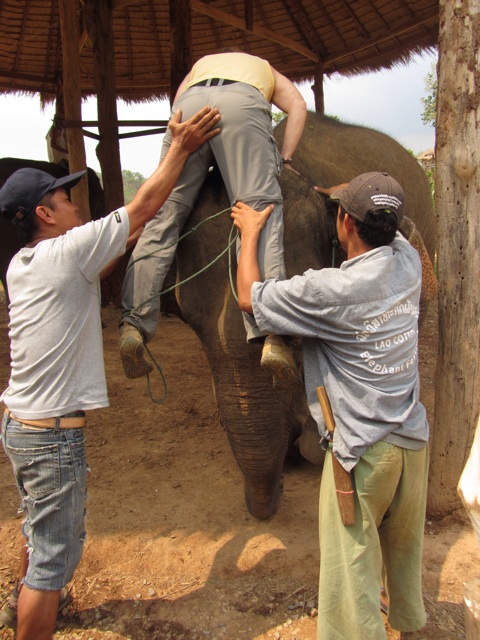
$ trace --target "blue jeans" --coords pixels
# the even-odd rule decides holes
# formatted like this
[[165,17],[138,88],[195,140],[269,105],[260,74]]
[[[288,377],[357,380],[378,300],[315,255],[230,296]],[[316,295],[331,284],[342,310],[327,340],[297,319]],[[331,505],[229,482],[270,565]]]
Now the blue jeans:
[[26,516],[22,530],[27,542],[29,564],[24,582],[30,589],[47,591],[61,589],[70,581],[82,555],[85,537],[85,526],[86,476],[87,468],[83,429],[31,429],[4,415],[1,430],[2,443],[12,466]]

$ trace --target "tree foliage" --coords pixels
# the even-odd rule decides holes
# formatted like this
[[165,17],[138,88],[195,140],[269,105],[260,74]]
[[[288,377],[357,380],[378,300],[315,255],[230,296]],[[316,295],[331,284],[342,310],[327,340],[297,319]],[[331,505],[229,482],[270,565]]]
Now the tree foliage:
[[282,111],[278,111],[274,109],[272,112],[272,119],[273,127],[277,126],[287,115],[286,113]]
[[141,185],[145,182],[146,178],[140,173],[127,170],[122,170],[123,189],[124,195],[124,202],[126,203],[131,202],[136,193]]
[[421,98],[424,109],[422,115],[422,122],[425,124],[430,124],[435,127],[436,121],[437,95],[437,77],[436,66],[432,62],[431,71],[425,78],[425,87],[428,93],[427,97]]

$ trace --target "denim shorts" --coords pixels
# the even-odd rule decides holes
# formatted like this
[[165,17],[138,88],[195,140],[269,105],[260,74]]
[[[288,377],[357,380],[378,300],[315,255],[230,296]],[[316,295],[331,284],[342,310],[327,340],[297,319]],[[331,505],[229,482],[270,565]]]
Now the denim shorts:
[[1,432],[2,443],[13,468],[25,515],[23,533],[27,541],[29,564],[24,582],[30,589],[47,591],[61,589],[70,581],[82,555],[85,537],[85,513],[87,468],[83,429],[29,429],[16,420],[3,416]]

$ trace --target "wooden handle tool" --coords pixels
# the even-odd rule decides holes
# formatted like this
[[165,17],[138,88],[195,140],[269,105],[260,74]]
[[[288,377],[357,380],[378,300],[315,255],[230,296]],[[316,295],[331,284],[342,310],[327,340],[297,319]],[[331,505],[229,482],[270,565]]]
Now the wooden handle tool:
[[[343,525],[350,526],[355,524],[355,513],[354,492],[351,473],[345,470],[332,452],[332,459],[333,469],[337,498]],[[321,407],[327,430],[332,435],[335,428],[335,423],[329,399],[325,387],[316,387],[317,396]]]

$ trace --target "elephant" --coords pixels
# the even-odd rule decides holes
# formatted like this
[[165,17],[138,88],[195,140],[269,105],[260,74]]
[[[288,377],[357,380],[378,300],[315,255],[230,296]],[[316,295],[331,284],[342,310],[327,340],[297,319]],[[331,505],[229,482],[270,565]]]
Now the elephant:
[[[200,339],[210,367],[220,419],[243,477],[246,506],[251,514],[260,519],[268,519],[276,513],[280,505],[283,479],[282,472],[288,452],[296,449],[303,455],[302,443],[312,439],[318,450],[312,454],[312,460],[321,464],[323,457],[318,446],[319,434],[308,411],[304,390],[284,391],[273,386],[272,379],[260,366],[261,344],[247,342],[242,318],[230,280],[235,283],[236,260],[225,255],[203,271],[228,245],[232,226],[227,195],[217,173],[213,170],[204,184],[176,251],[177,279],[181,284],[175,292],[183,317]],[[346,124],[319,114],[309,113],[304,132],[294,156],[293,171],[283,168],[280,179],[284,202],[284,247],[287,278],[311,268],[319,269],[341,263],[345,256],[336,244],[335,213],[331,203],[313,189],[313,185],[330,186],[347,182],[360,173],[376,170],[389,172],[403,185],[406,194],[407,208],[406,234],[418,247],[429,264],[429,286],[421,299],[435,296],[435,279],[429,256],[433,259],[435,235],[431,193],[425,172],[414,157],[398,143],[387,135],[364,127]],[[285,129],[284,121],[274,129],[280,147]],[[225,210],[224,214],[210,221],[211,214]],[[300,362],[300,349],[296,354]]]
[[[284,463],[289,453],[299,454],[320,465],[323,459],[317,427],[309,413],[304,392],[299,389],[281,390],[273,385],[271,376],[260,367],[262,343],[247,343],[243,321],[231,282],[235,281],[235,257],[230,261],[227,253],[217,259],[230,242],[232,226],[227,195],[218,171],[209,174],[184,230],[184,236],[176,250],[177,281],[182,284],[176,290],[179,313],[199,337],[209,363],[221,423],[225,430],[235,458],[244,478],[244,492],[247,509],[256,518],[267,519],[273,516],[280,506]],[[421,299],[427,300],[436,294],[436,283],[431,265],[434,255],[435,230],[431,196],[426,174],[415,158],[393,139],[372,129],[347,124],[309,112],[304,132],[294,156],[293,171],[285,168],[280,175],[284,204],[284,246],[287,278],[310,269],[338,266],[345,257],[336,242],[335,211],[329,200],[312,189],[314,185],[329,186],[347,182],[360,173],[376,170],[386,171],[395,177],[405,189],[408,215],[403,232],[421,253],[427,285]],[[3,282],[8,262],[19,246],[13,226],[0,217],[0,276]],[[24,160],[0,159],[0,184],[19,166],[36,166],[48,171],[58,166]],[[92,219],[105,213],[99,199],[91,211]],[[280,147],[285,128],[284,121],[274,129]],[[300,345],[296,344],[296,357],[301,365]],[[212,214],[224,210],[223,214],[212,219]],[[11,167],[8,175],[3,165]],[[12,162],[24,163],[13,167]]]
[[[5,217],[0,215],[0,280],[4,288],[8,303],[8,293],[6,279],[6,274],[8,266],[12,257],[22,246],[14,225]],[[61,177],[68,174],[68,170],[61,165],[44,161],[15,158],[0,158],[0,189],[11,174],[22,168],[35,168],[46,172],[55,177]],[[103,190],[98,176],[93,169],[88,167],[87,171],[89,191],[90,215],[92,219],[98,219],[105,215],[105,202]]]

